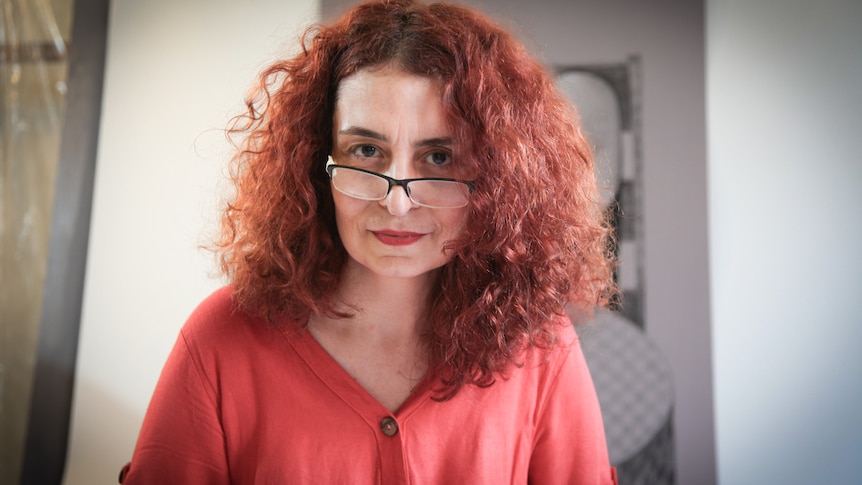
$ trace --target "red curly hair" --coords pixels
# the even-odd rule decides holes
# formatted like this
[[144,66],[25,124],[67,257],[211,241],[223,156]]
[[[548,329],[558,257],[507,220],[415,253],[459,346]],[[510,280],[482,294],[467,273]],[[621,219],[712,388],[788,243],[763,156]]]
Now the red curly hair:
[[222,269],[231,282],[240,308],[272,318],[285,317],[301,326],[313,314],[336,314],[331,299],[348,256],[337,233],[330,183],[323,167],[332,145],[332,118],[339,81],[362,69],[392,64],[409,73],[442,80],[444,87],[443,103],[453,131],[454,156],[465,173],[479,174],[463,236],[450,243],[453,257],[443,268],[429,308],[427,342],[433,364],[445,382],[441,399],[452,397],[464,384],[487,386],[510,367],[527,344],[549,349],[555,342],[555,327],[568,302],[583,310],[606,305],[616,291],[612,276],[611,231],[599,207],[592,155],[567,102],[560,96],[550,75],[514,37],[479,13],[457,6],[406,0],[387,0],[356,6],[331,26],[315,26],[304,33],[301,54],[266,68],[247,102],[247,112],[235,119],[228,132],[244,137],[232,171],[237,194],[223,214],[223,233],[217,244]]

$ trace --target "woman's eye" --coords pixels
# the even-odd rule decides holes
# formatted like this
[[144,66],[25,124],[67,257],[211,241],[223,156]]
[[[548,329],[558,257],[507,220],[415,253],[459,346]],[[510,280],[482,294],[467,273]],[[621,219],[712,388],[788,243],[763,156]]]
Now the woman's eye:
[[439,152],[428,155],[427,160],[432,164],[438,166],[448,165],[451,161],[451,155],[447,153]]
[[378,151],[376,147],[372,145],[362,145],[354,148],[353,153],[355,156],[368,157],[373,157],[377,155]]

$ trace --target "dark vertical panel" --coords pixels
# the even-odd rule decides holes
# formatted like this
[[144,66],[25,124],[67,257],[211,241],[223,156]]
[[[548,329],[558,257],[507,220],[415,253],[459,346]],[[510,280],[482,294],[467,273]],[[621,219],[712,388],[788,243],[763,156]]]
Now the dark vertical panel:
[[73,23],[69,55],[67,105],[58,166],[39,340],[24,461],[21,477],[21,484],[54,484],[62,481],[66,458],[89,231],[103,83],[109,0],[75,0]]

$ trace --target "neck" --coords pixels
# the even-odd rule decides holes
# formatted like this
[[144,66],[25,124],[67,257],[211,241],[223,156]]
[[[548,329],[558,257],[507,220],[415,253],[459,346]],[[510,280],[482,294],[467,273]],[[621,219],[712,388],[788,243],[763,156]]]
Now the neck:
[[430,272],[420,276],[410,278],[388,277],[375,274],[355,262],[350,262],[345,269],[337,295],[340,304],[350,313],[354,314],[353,318],[344,320],[342,324],[351,329],[384,338],[418,341],[423,329],[422,325],[428,310],[430,294],[436,284],[437,272]]
[[336,296],[338,309],[353,314],[350,318],[334,318],[313,314],[308,323],[309,332],[337,363],[373,397],[390,411],[395,412],[410,395],[428,370],[428,358],[423,336],[429,296],[436,282],[437,274],[427,274],[420,278],[386,278],[376,275],[354,262],[346,267]]

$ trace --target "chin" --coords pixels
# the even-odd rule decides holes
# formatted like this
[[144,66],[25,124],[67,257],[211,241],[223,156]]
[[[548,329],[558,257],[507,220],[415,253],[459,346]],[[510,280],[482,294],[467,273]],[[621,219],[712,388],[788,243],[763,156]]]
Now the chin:
[[367,271],[379,277],[405,279],[410,279],[424,277],[434,277],[438,273],[440,269],[448,261],[443,261],[438,264],[434,263],[424,262],[420,263],[415,261],[393,261],[390,259],[402,259],[400,258],[386,258],[382,261],[370,262],[365,262],[351,258],[360,271]]

